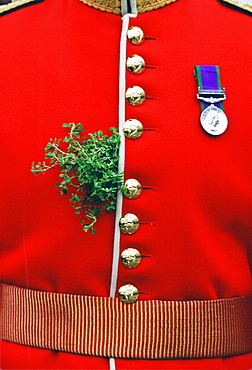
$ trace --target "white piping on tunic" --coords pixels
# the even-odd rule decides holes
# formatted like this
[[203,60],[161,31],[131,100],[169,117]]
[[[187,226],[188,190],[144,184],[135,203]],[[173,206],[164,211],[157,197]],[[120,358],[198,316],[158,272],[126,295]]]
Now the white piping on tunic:
[[[119,173],[124,172],[125,162],[125,137],[123,131],[123,125],[125,121],[125,102],[126,80],[126,54],[127,36],[127,32],[129,24],[129,18],[138,16],[135,14],[127,14],[122,17],[123,22],[122,27],[120,46],[119,87],[119,133],[121,137],[121,142],[119,150],[119,160],[118,169]],[[113,254],[112,269],[111,278],[110,293],[110,297],[115,297],[117,281],[118,271],[119,256],[120,244],[120,234],[119,221],[122,215],[123,194],[119,191],[117,196],[117,200],[115,222],[114,243]]]
[[[119,151],[119,157],[118,172],[123,174],[125,165],[125,137],[123,131],[123,125],[125,121],[125,102],[126,80],[126,56],[127,36],[127,32],[129,25],[129,18],[133,18],[137,17],[137,9],[136,0],[130,0],[130,4],[132,13],[128,13],[128,8],[126,0],[121,1],[122,6],[121,10],[123,15],[122,20],[122,27],[120,43],[120,53],[119,76],[119,132],[121,140]],[[110,297],[115,297],[118,274],[118,269],[120,249],[120,234],[119,221],[122,215],[123,194],[119,191],[117,195],[117,200],[115,220],[114,242],[113,249],[112,271],[111,276]],[[115,359],[110,357],[109,362],[110,370],[116,370]]]
[[[128,15],[126,16],[133,17],[137,17],[138,13],[137,9],[137,5],[136,0],[121,0],[121,12],[123,16]],[[129,13],[128,5],[128,3],[131,8],[131,13]]]
[[109,369],[112,370],[116,370],[115,361],[115,359],[113,358],[109,358]]

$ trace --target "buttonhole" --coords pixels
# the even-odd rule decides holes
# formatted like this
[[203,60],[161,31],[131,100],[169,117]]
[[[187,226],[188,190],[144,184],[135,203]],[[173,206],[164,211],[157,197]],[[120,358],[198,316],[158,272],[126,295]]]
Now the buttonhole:
[[152,226],[156,226],[156,222],[154,221],[151,222],[151,221],[147,222],[140,222],[140,224],[151,225]]
[[156,187],[146,186],[142,186],[142,189],[145,190],[155,190],[156,192]]
[[157,71],[158,67],[156,66],[152,66],[146,65],[146,69],[156,69]]
[[154,131],[159,132],[160,130],[160,128],[146,128],[142,130],[145,131]]
[[151,292],[145,291],[139,291],[139,294],[151,294]]
[[152,255],[142,254],[141,253],[141,257],[144,258],[152,258]]
[[143,39],[148,40],[157,40],[160,38],[158,37],[153,37],[155,36],[152,37],[148,36]]
[[146,101],[147,99],[152,100],[157,100],[160,98],[156,97],[152,97],[146,96]]

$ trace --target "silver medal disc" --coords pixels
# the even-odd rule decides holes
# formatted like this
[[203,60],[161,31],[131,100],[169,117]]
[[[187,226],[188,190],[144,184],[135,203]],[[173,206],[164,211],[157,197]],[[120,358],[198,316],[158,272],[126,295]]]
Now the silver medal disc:
[[226,129],[228,125],[228,122],[227,117],[223,111],[219,108],[213,105],[212,105],[207,108],[201,113],[200,121],[203,128],[208,134],[213,135],[221,135]]

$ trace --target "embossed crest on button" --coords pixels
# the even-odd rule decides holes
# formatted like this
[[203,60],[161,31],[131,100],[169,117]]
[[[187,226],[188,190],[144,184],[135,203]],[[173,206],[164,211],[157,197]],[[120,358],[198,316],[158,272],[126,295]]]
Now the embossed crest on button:
[[141,87],[137,86],[133,86],[133,87],[128,88],[126,92],[126,99],[129,104],[133,106],[138,106],[140,105],[144,102],[145,98],[145,92]]
[[143,43],[144,39],[144,33],[140,27],[134,26],[128,29],[127,35],[130,42],[135,45],[141,45]]
[[130,199],[134,199],[140,196],[142,189],[142,187],[138,180],[134,179],[127,179],[124,184],[123,192],[124,196]]
[[131,284],[127,284],[119,288],[118,292],[120,297],[120,300],[124,303],[132,303],[136,302],[139,296],[139,293],[137,288]]
[[226,131],[228,125],[228,121],[226,116],[224,112],[219,108],[213,105],[211,105],[203,111],[200,118],[201,124],[203,128],[208,134],[216,136],[220,135]]
[[125,136],[130,139],[136,139],[140,137],[142,135],[143,131],[143,127],[142,123],[138,120],[134,119],[128,119],[123,125],[123,131]]
[[140,264],[141,260],[141,255],[137,249],[131,248],[127,248],[129,249],[125,249],[121,254],[121,259],[124,266],[130,269],[133,268],[137,267]]
[[133,74],[140,74],[144,71],[145,67],[145,62],[143,58],[140,56],[135,54],[131,56],[127,59],[126,66],[127,64],[127,69]]
[[139,220],[136,215],[129,213],[126,214],[120,218],[119,223],[120,230],[125,234],[129,235],[135,233],[137,230],[139,226]]

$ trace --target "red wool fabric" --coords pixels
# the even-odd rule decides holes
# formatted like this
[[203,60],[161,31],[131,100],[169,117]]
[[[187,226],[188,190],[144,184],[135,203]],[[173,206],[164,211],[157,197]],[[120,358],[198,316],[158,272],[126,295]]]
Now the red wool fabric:
[[[123,213],[135,213],[142,222],[155,222],[155,226],[144,223],[134,235],[121,235],[121,249],[136,247],[144,257],[136,269],[130,270],[119,264],[118,288],[127,283],[135,285],[140,292],[140,300],[197,300],[239,297],[251,294],[252,151],[251,104],[252,17],[217,0],[179,0],[163,8],[142,14],[130,21],[130,26],[136,25],[142,28],[146,36],[155,39],[145,41],[141,46],[127,45],[127,55],[140,54],[148,66],[156,66],[137,77],[127,72],[126,86],[140,85],[152,99],[147,99],[141,107],[126,106],[126,117],[140,119],[146,129],[155,128],[155,131],[147,131],[137,140],[126,139],[126,161],[125,178],[137,178],[143,186],[155,187],[155,190],[144,190],[137,200],[123,199]],[[44,175],[35,176],[30,172],[31,162],[43,160],[45,145],[51,137],[64,137],[66,132],[61,123],[81,122],[88,133],[101,129],[107,134],[109,127],[118,127],[119,46],[122,21],[121,17],[94,9],[77,0],[45,0],[2,16],[0,24],[1,43],[0,74],[1,101],[1,216],[1,280],[7,284],[43,291],[109,297],[114,229],[114,214],[104,214],[99,217],[96,236],[83,232],[80,224],[81,216],[75,215],[68,201],[69,196],[60,195],[54,184],[58,181],[58,169],[52,170]],[[36,348],[1,341],[1,369],[109,369],[108,359]],[[196,98],[197,86],[193,73],[194,65],[211,64],[220,66],[222,84],[227,90],[227,100],[223,103],[230,123],[227,131],[219,137],[211,137],[202,131],[199,121],[200,105]],[[116,369],[250,369],[252,365],[252,353],[228,358],[159,360],[115,359]]]

